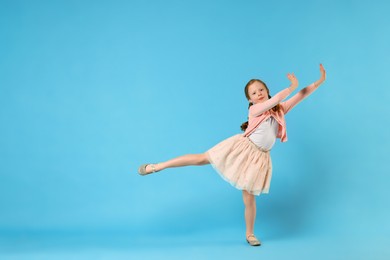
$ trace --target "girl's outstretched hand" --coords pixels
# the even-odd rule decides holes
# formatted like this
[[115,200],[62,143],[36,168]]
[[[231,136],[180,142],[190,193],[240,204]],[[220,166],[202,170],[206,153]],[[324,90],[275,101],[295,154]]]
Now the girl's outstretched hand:
[[289,73],[288,72],[287,77],[290,80],[291,84],[289,88],[290,88],[291,92],[295,90],[296,89],[298,85],[298,81],[294,74],[292,72],[291,74]]
[[326,79],[326,72],[322,64],[320,64],[320,71],[321,75],[319,80],[314,83],[317,85],[317,86],[323,83]]

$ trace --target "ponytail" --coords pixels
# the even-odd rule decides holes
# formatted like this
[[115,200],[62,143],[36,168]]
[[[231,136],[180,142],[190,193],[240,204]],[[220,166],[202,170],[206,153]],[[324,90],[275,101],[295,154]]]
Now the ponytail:
[[[248,121],[247,121],[243,123],[242,123],[240,127],[242,131],[245,131],[247,129],[248,125]],[[250,102],[248,108],[249,110],[250,106],[254,105],[251,103]]]
[[248,125],[248,121],[247,121],[243,123],[242,122],[241,129],[241,130],[245,132],[246,128],[247,130]]

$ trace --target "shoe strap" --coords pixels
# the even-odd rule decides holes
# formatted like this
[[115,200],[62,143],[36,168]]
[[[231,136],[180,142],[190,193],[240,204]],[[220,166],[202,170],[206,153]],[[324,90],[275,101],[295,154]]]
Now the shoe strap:
[[255,238],[256,239],[257,239],[254,234],[251,234],[247,236],[247,240],[248,239],[251,237]]

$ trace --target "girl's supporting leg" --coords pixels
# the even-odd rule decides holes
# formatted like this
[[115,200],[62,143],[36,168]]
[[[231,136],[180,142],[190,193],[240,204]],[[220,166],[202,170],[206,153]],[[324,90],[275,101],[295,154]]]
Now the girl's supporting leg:
[[256,203],[255,196],[251,194],[244,190],[243,191],[243,199],[245,207],[245,212],[246,232],[246,237],[247,237],[252,234],[254,234],[254,227],[256,215]]
[[[154,163],[156,171],[160,171],[166,169],[166,168],[179,167],[193,165],[203,165],[208,164],[210,163],[205,153],[201,153],[203,154],[189,154],[177,157],[167,161],[155,164]],[[152,172],[152,168],[149,164],[146,168],[147,173]]]

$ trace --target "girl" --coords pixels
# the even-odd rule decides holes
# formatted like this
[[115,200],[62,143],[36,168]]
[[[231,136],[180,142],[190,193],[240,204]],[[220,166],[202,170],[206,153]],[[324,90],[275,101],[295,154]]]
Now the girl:
[[326,75],[324,67],[320,63],[320,71],[321,75],[320,79],[305,88],[286,101],[281,102],[297,88],[298,82],[294,74],[288,74],[287,76],[291,83],[289,87],[281,91],[271,98],[268,88],[264,82],[257,79],[253,79],[248,82],[245,88],[245,95],[249,102],[249,110],[248,121],[240,125],[245,134],[239,134],[229,138],[221,142],[203,154],[190,154],[182,156],[163,162],[155,164],[145,164],[141,165],[138,171],[140,175],[145,175],[163,170],[167,168],[194,165],[200,165],[211,164],[223,178],[237,188],[243,191],[243,199],[245,207],[246,237],[246,241],[253,246],[259,246],[261,243],[254,234],[254,227],[256,215],[256,203],[254,195],[260,195],[260,193],[268,193],[272,174],[272,166],[269,152],[275,143],[276,138],[280,138],[283,143],[287,141],[286,125],[284,116],[296,105],[315,90],[325,81]]

